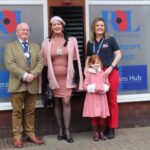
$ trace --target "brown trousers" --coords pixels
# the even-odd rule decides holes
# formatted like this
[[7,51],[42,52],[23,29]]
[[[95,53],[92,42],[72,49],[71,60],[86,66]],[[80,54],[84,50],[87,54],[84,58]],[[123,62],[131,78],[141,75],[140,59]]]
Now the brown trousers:
[[27,92],[20,92],[16,93],[12,93],[12,107],[13,109],[12,114],[12,118],[13,134],[15,139],[21,138],[23,130],[24,130],[27,136],[30,137],[35,136],[35,114],[36,96],[38,95],[34,94],[31,94]]

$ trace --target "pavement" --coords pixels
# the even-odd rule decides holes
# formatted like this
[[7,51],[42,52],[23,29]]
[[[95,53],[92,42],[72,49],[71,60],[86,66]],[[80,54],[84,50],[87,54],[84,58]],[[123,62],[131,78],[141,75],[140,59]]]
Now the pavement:
[[109,140],[108,138],[106,141],[102,141],[102,140],[96,142],[92,140],[92,132],[88,132],[72,133],[72,135],[74,138],[74,143],[67,143],[64,139],[63,141],[59,141],[56,139],[56,135],[48,135],[41,138],[44,140],[45,144],[41,145],[30,144],[26,142],[25,143],[25,147],[23,148],[13,148],[11,141],[9,144],[11,146],[8,148],[5,146],[5,148],[2,147],[2,144],[4,147],[5,143],[5,141],[0,140],[0,150],[150,150],[150,127],[138,127],[136,128],[125,128],[117,129],[116,132],[116,138]]

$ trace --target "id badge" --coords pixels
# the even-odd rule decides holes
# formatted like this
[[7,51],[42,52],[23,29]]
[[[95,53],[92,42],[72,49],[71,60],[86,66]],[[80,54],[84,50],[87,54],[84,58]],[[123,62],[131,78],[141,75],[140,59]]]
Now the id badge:
[[24,53],[26,58],[29,58],[30,56],[30,54],[28,53]]
[[61,48],[57,48],[56,53],[58,55],[63,55],[63,52]]

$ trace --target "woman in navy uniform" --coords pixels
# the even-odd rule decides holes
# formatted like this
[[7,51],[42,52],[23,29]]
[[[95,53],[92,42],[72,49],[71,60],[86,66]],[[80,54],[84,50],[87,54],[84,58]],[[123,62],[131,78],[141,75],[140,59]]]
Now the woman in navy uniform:
[[87,56],[86,60],[85,71],[84,69],[85,75],[88,67],[88,63],[89,57],[90,56],[95,54],[100,56],[102,58],[103,62],[103,69],[108,77],[110,84],[110,88],[107,94],[109,107],[110,111],[110,115],[106,120],[106,125],[105,130],[104,132],[109,139],[111,139],[115,137],[115,128],[118,128],[118,109],[117,98],[119,83],[120,82],[119,78],[119,74],[117,66],[121,58],[121,52],[119,47],[114,37],[110,36],[106,33],[106,26],[105,22],[103,18],[97,18],[92,22],[90,34],[90,39],[87,44]]

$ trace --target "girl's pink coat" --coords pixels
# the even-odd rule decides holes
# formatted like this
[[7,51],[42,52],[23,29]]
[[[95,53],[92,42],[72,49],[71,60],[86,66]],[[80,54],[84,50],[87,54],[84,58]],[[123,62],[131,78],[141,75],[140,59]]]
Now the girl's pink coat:
[[95,84],[96,86],[96,93],[88,93],[87,91],[85,101],[84,103],[83,116],[84,117],[100,117],[105,118],[110,115],[109,110],[107,99],[106,93],[104,93],[103,83],[104,85],[104,83],[109,85],[108,79],[103,71],[102,71],[98,73],[93,73],[87,72],[87,74],[84,83],[84,89],[87,90],[87,86],[90,84]]

